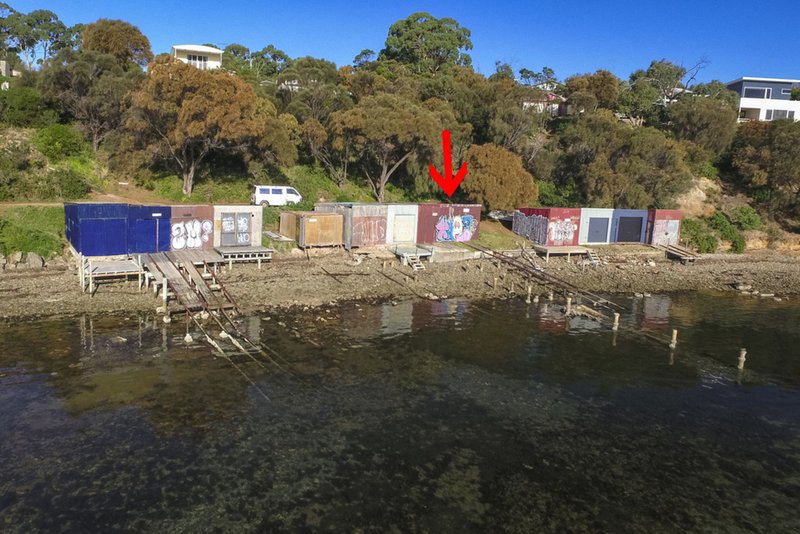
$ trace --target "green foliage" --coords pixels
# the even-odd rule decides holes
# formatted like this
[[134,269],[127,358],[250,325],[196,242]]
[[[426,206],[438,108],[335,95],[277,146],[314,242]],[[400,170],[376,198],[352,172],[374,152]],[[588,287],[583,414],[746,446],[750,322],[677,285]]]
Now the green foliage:
[[791,95],[790,97],[792,101],[800,101],[800,87],[793,87],[791,91]]
[[7,255],[16,251],[25,252],[34,252],[46,258],[61,254],[65,244],[64,231],[64,210],[62,206],[53,207],[13,207],[7,209],[0,214],[0,250]]
[[718,239],[715,233],[704,221],[696,219],[683,219],[681,227],[681,239],[689,246],[697,250],[701,253],[715,253],[719,245]]
[[536,180],[539,193],[539,203],[543,206],[564,207],[568,207],[573,205],[572,197],[574,193],[572,187],[568,186],[564,187],[560,187],[551,182],[540,180]]
[[492,144],[474,145],[467,151],[468,173],[461,185],[461,189],[470,200],[482,204],[485,211],[498,210],[505,210],[509,211],[522,206],[530,206],[538,200],[538,187],[532,176],[525,170],[519,157],[507,150]]
[[85,152],[88,147],[82,136],[70,125],[60,124],[53,124],[37,131],[32,138],[33,143],[35,147],[52,161],[60,161],[71,156],[77,156]]
[[246,177],[231,177],[227,179],[217,176],[215,180],[205,180],[196,184],[191,194],[186,196],[183,191],[183,180],[174,174],[153,179],[155,193],[171,201],[178,203],[192,203],[205,204],[216,203],[245,204],[249,202],[252,191],[251,183]]
[[49,107],[42,95],[37,89],[30,87],[19,87],[15,86],[6,91],[0,91],[0,122],[11,126],[40,128],[55,123],[57,119],[57,113]]
[[86,197],[91,190],[90,186],[80,174],[69,168],[56,168],[47,172],[45,186],[47,189],[39,192],[39,198],[56,198],[67,201],[77,200]]
[[735,253],[742,253],[745,249],[746,244],[742,234],[731,221],[729,217],[719,210],[708,220],[709,226],[718,232],[719,236],[723,239],[731,242],[731,251]]
[[671,105],[668,110],[671,130],[677,139],[691,141],[709,152],[712,156],[719,156],[730,144],[736,131],[737,123],[737,110],[729,105],[714,99],[701,97],[686,97]]
[[471,57],[463,51],[472,50],[471,32],[453,19],[449,18],[438,19],[425,12],[417,12],[402,20],[396,22],[390,27],[384,50],[380,52],[379,60],[392,60],[411,65],[417,73],[434,73],[455,65],[471,65]]
[[731,221],[735,224],[742,230],[760,230],[763,226],[762,220],[757,212],[750,206],[745,205],[732,210],[730,214]]

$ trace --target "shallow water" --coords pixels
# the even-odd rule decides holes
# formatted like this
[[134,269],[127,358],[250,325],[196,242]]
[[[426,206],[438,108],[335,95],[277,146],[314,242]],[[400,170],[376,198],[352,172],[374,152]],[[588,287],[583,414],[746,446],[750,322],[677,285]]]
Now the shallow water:
[[[384,531],[635,532],[797,532],[800,522],[800,305],[710,293],[629,299],[619,334],[584,317],[565,320],[558,304],[525,305],[522,301],[475,302],[461,301],[347,305],[300,316],[244,317],[241,327],[251,339],[271,347],[268,356],[220,358],[199,341],[186,344],[182,325],[163,326],[155,317],[95,317],[0,326],[0,531],[145,532],[356,530]],[[672,328],[679,328],[679,347],[672,354],[666,345]],[[745,372],[735,370],[740,346],[749,350]]]

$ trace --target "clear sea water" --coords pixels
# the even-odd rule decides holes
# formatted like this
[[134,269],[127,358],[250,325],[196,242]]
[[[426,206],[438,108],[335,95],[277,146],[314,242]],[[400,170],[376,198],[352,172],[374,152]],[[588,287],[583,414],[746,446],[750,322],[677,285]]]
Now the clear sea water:
[[[181,321],[166,326],[155,316],[84,317],[0,325],[0,532],[273,532],[277,531],[394,532],[800,532],[800,301],[777,302],[715,293],[664,295],[620,300],[628,309],[616,336],[607,325],[578,316],[566,321],[560,304],[525,305],[523,301],[404,301],[382,304],[355,304],[285,316],[265,314],[242,318],[241,327],[253,340],[269,347],[268,357],[236,355],[228,343],[231,360],[219,356],[198,338],[186,344]],[[673,353],[667,345],[672,328],[679,328],[679,345]],[[735,369],[741,346],[748,351],[745,371]]]

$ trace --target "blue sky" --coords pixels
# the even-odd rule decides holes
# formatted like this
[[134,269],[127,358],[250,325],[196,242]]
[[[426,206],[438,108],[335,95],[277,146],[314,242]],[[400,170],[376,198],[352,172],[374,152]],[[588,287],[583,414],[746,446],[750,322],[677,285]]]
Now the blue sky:
[[516,70],[525,67],[538,72],[544,65],[552,67],[559,78],[604,68],[625,79],[636,68],[646,68],[651,60],[665,58],[689,67],[703,57],[711,62],[699,75],[700,82],[718,78],[726,82],[744,75],[783,78],[800,78],[800,35],[795,24],[797,3],[782,0],[773,2],[682,0],[651,2],[644,0],[570,1],[427,1],[336,0],[307,2],[240,0],[219,1],[197,0],[130,0],[51,0],[25,1],[6,0],[15,10],[26,12],[36,9],[51,9],[67,24],[91,22],[99,18],[118,18],[136,25],[150,40],[154,53],[168,52],[171,44],[242,44],[255,50],[272,43],[293,57],[308,55],[332,60],[338,65],[348,64],[361,49],[381,50],[390,24],[417,11],[426,11],[437,17],[451,17],[472,31],[474,67],[481,73],[492,74],[496,60],[507,62]]

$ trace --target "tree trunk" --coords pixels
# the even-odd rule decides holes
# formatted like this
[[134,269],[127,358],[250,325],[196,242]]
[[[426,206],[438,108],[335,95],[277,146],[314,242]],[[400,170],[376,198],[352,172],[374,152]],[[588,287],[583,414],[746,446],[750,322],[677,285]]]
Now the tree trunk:
[[184,168],[183,175],[183,191],[184,195],[189,196],[191,195],[193,187],[193,180],[195,172],[196,166],[194,162],[188,165]]

